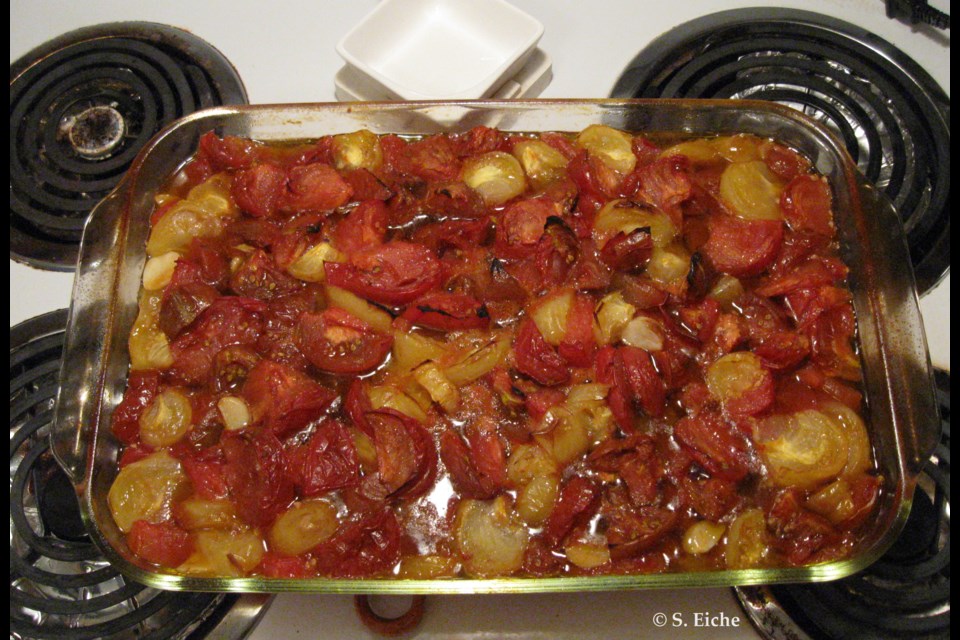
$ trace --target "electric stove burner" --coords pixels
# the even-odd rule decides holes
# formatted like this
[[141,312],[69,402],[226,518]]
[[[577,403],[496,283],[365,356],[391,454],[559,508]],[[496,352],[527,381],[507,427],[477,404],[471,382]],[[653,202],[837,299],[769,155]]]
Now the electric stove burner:
[[904,221],[919,291],[930,290],[949,270],[950,228],[950,151],[949,100],[933,79],[917,63],[887,42],[857,26],[814,13],[787,9],[750,8],[717,13],[688,22],[658,37],[635,57],[613,88],[612,97],[764,99],[794,107],[826,125],[843,139],[847,149],[869,181],[881,188],[893,202]]
[[11,483],[10,622],[11,638],[53,638],[60,640],[150,638],[204,638],[243,637],[251,630],[263,612],[268,599],[261,595],[248,595],[163,592],[128,581],[103,559],[86,535],[73,488],[49,451],[49,428],[58,387],[58,378],[67,314],[63,309],[23,322],[10,330],[11,417],[10,464]]
[[203,108],[247,102],[246,92],[236,71],[218,50],[196,36],[170,26],[139,22],[104,24],[71,32],[36,48],[11,65],[10,98],[10,236],[11,258],[35,267],[58,270],[73,270],[83,226],[92,208],[113,189],[145,143],[168,122]]
[[862,572],[839,581],[822,584],[735,588],[737,595],[745,611],[758,631],[766,637],[777,640],[806,640],[810,638],[856,638],[864,640],[908,637],[912,640],[931,640],[949,637],[950,623],[950,497],[950,409],[949,374],[938,371],[936,377],[942,424],[942,440],[928,463],[918,485],[909,517],[899,538],[882,558]]

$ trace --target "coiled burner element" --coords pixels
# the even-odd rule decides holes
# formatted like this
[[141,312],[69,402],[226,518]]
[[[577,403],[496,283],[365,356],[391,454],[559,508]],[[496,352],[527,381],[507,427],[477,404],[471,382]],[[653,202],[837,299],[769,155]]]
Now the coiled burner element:
[[147,23],[115,23],[74,31],[41,46],[11,65],[10,100],[10,154],[11,258],[44,269],[73,270],[83,226],[92,208],[114,188],[145,143],[167,123],[204,107],[247,103],[246,92],[234,68],[216,49],[196,36],[169,26]]

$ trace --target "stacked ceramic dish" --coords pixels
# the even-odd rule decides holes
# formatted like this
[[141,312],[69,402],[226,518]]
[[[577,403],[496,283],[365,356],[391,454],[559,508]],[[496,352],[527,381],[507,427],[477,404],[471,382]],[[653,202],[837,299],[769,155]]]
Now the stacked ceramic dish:
[[341,39],[336,50],[347,63],[335,76],[336,96],[341,101],[462,99],[536,97],[548,85],[552,76],[550,58],[537,46],[544,30],[540,21],[502,0],[382,0],[373,11]]

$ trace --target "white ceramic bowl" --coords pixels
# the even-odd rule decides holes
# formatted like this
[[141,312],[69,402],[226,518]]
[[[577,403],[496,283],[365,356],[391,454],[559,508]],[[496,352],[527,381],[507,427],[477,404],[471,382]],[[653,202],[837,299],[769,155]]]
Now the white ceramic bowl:
[[383,85],[390,98],[410,100],[445,99],[475,99],[487,96],[522,68],[542,36],[543,26],[537,20],[503,0],[382,0],[370,14],[343,37],[337,46],[337,52],[351,66]]

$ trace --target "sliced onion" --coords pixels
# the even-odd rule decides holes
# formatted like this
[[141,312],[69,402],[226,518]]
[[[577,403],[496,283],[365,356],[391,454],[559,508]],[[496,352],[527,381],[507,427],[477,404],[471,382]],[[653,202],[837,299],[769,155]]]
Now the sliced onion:
[[719,188],[721,198],[737,217],[752,220],[779,220],[783,218],[780,209],[780,195],[782,186],[763,161],[757,160],[748,162],[739,162],[728,165],[721,176]]
[[455,411],[460,401],[460,394],[457,388],[437,365],[432,362],[426,362],[417,367],[413,373],[416,380],[427,392],[432,400],[441,406],[446,412],[451,413]]
[[633,171],[636,165],[637,159],[632,150],[632,137],[625,132],[603,125],[590,125],[577,135],[576,140],[577,144],[599,159],[607,166],[622,174],[627,174]]
[[343,262],[344,256],[330,244],[326,242],[322,242],[308,249],[286,268],[288,273],[301,280],[312,282],[322,282],[325,278],[325,262]]
[[612,344],[618,341],[623,329],[636,313],[636,308],[624,300],[622,295],[618,290],[603,297],[598,304],[595,311],[602,344]]
[[635,318],[625,325],[621,334],[621,339],[625,344],[643,349],[647,351],[660,351],[663,347],[663,330],[659,322],[647,316],[640,316]]
[[183,393],[175,389],[167,389],[158,395],[140,416],[139,423],[139,431],[141,440],[146,444],[157,449],[175,444],[187,434],[192,424],[192,411],[190,399]]
[[323,499],[312,499],[298,502],[278,517],[270,528],[268,539],[271,549],[286,555],[293,556],[302,554],[330,538],[336,531],[339,525],[336,508],[329,502]]
[[371,326],[374,330],[382,332],[389,332],[392,328],[393,319],[389,313],[354,294],[341,288],[327,285],[326,290],[327,297],[331,306],[343,309]]
[[699,555],[710,552],[722,538],[726,530],[725,525],[704,520],[695,523],[686,529],[683,538],[683,549],[688,553],[695,555]]
[[522,194],[526,189],[526,180],[524,171],[517,159],[505,152],[494,151],[469,158],[465,161],[462,173],[463,181],[470,187],[479,193],[488,206],[497,206]]
[[553,295],[538,302],[531,312],[531,316],[538,329],[547,343],[557,346],[562,342],[567,330],[567,321],[574,297],[572,291],[563,291],[557,295]]
[[148,259],[144,267],[143,274],[143,289],[150,291],[157,291],[165,288],[171,281],[180,254],[174,251],[171,251]]
[[243,398],[236,396],[223,396],[217,403],[218,410],[224,423],[224,428],[228,431],[233,431],[240,430],[250,425],[251,421],[251,416],[248,405]]

